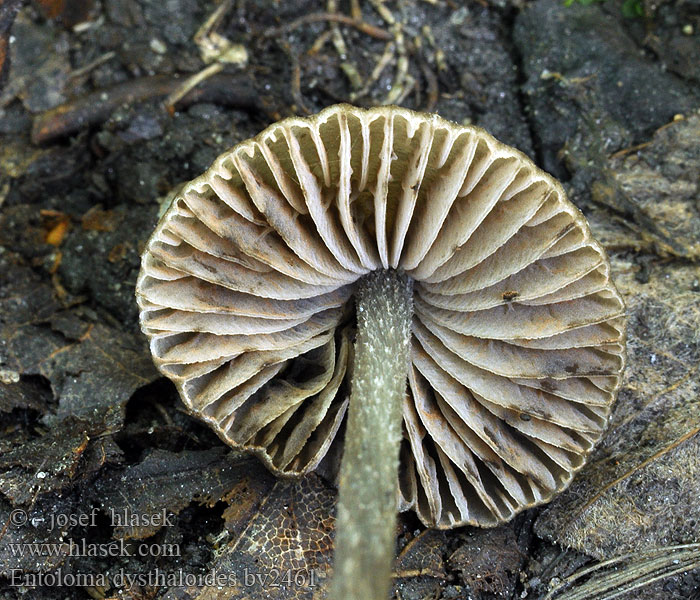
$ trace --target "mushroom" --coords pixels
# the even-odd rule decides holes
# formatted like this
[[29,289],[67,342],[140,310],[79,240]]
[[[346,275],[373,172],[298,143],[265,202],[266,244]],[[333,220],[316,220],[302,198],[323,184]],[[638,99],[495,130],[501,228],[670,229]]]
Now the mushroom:
[[334,588],[335,597],[384,598],[388,591],[397,510],[414,510],[425,525],[446,529],[462,525],[495,526],[527,508],[546,502],[566,488],[605,429],[625,364],[624,305],[612,282],[606,253],[592,237],[584,217],[567,199],[561,185],[522,154],[477,127],[457,125],[439,117],[395,107],[364,109],[339,104],[308,118],[287,118],[221,155],[206,173],[184,186],[158,224],[145,249],[137,289],[141,323],[158,369],[173,381],[190,412],[208,423],[228,445],[255,453],[277,475],[301,476],[342,453]]

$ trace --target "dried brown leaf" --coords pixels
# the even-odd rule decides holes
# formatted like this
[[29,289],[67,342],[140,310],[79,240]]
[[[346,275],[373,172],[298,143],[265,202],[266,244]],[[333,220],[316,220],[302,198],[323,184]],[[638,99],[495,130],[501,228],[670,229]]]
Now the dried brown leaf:
[[274,485],[255,513],[251,514],[242,533],[222,550],[212,565],[212,575],[225,578],[226,585],[197,588],[173,588],[163,597],[169,600],[301,600],[325,598],[330,569],[334,520],[332,513],[335,494],[316,475],[312,474],[296,482],[280,480]]

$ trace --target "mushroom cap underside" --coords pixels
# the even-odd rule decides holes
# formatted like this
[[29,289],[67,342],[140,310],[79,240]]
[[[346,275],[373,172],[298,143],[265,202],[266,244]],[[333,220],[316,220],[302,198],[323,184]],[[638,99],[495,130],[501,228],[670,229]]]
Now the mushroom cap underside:
[[400,454],[400,509],[414,509],[425,524],[445,528],[466,524],[489,526],[505,521],[521,510],[545,502],[567,486],[606,427],[625,363],[624,305],[612,282],[606,253],[592,237],[583,215],[567,200],[562,186],[523,155],[476,127],[455,125],[438,117],[393,107],[362,109],[339,104],[309,118],[287,118],[221,155],[207,172],[185,186],[160,221],[143,254],[137,292],[142,326],[158,369],[175,383],[186,406],[231,446],[255,452],[275,474],[302,475],[318,467],[333,445],[341,444],[353,365],[353,291],[357,281],[370,270],[391,268],[405,272],[415,281],[411,361],[403,409],[404,433]]

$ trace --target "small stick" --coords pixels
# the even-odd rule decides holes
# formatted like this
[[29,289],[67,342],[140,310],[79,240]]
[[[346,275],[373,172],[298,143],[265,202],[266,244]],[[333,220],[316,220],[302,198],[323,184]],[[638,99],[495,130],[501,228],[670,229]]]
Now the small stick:
[[362,20],[362,13],[360,4],[359,0],[351,0],[351,14],[354,19],[358,20]]
[[[344,39],[341,34],[339,26],[337,22],[331,22],[330,26],[331,28],[333,39],[333,43],[338,54],[341,60],[345,62],[347,55],[347,48]],[[339,14],[337,10],[337,0],[327,0],[327,10],[328,14]]]
[[231,8],[232,0],[224,0],[199,29],[195,34],[194,41],[200,50],[200,55],[207,66],[184,81],[181,87],[169,94],[165,101],[166,108],[171,114],[174,110],[174,105],[188,93],[205,80],[221,71],[225,63],[233,63],[241,65],[246,65],[248,58],[247,52],[243,46],[233,44],[223,36],[216,34],[215,29],[219,25],[225,14]]
[[187,78],[180,87],[168,95],[164,102],[166,109],[170,112],[174,109],[174,105],[202,82],[215,74],[220,72],[223,68],[225,64],[218,62],[214,62],[197,73]]
[[211,32],[215,30],[218,26],[226,12],[229,10],[232,4],[232,0],[224,0],[206,20],[194,35],[194,42],[199,47],[206,43],[206,40]]
[[311,113],[304,100],[301,90],[301,69],[299,61],[297,57],[293,57],[293,62],[292,91],[293,97],[300,110],[307,115]]
[[389,9],[384,5],[383,0],[370,0],[370,3],[383,20],[384,19],[389,25],[396,25],[397,21]]
[[307,115],[311,113],[304,100],[301,90],[301,68],[299,60],[297,56],[286,41],[280,41],[279,43],[284,51],[289,56],[292,63],[292,69],[291,90],[293,99],[300,111]]
[[[341,68],[348,79],[352,89],[355,90],[362,88],[362,81],[358,71],[354,64],[348,58],[347,46],[340,30],[338,23],[332,22],[331,28],[333,39],[333,43],[341,61]],[[337,14],[337,0],[328,0],[327,5],[327,10],[329,14]]]
[[395,55],[395,44],[392,42],[388,42],[383,53],[377,62],[370,76],[366,81],[362,89],[350,95],[351,102],[368,94],[372,85],[377,81],[386,67],[393,59]]
[[[543,600],[551,600],[556,596],[568,600],[583,600],[587,598],[598,598],[602,600],[610,600],[630,591],[670,576],[691,570],[700,566],[700,544],[682,544],[684,545],[664,546],[645,551],[620,555],[588,567],[583,568],[563,580],[548,592]],[[559,592],[583,577],[591,576],[586,582],[566,591],[560,597]],[[600,574],[595,572],[611,566],[613,570]],[[629,561],[626,566],[621,565],[624,561]]]
[[[404,54],[399,56],[397,63],[396,75],[394,81],[390,90],[381,104],[387,105],[392,104],[396,104],[403,95],[404,97],[404,90],[407,72],[408,72],[408,60],[404,50]],[[397,39],[397,49],[401,55],[401,52]]]
[[380,16],[390,27],[396,46],[396,51],[398,55],[397,65],[395,77],[391,88],[385,98],[380,104],[386,105],[395,104],[407,96],[406,87],[410,90],[412,86],[405,86],[405,83],[409,65],[408,55],[405,44],[404,35],[401,22],[397,21],[392,12],[384,5],[383,0],[369,0],[372,6]]
[[422,34],[428,41],[434,52],[434,58],[438,71],[442,72],[447,70],[447,65],[444,52],[437,44],[435,38],[429,25],[424,25],[421,30]]
[[106,62],[112,59],[116,54],[114,51],[109,51],[87,64],[71,72],[68,76],[72,79],[76,79],[82,76]]
[[306,53],[308,56],[312,56],[318,53],[321,49],[328,41],[331,38],[332,32],[328,30],[326,30],[318,36],[311,47]]
[[421,60],[420,63],[422,71],[427,83],[427,88],[428,96],[425,108],[425,112],[433,112],[437,104],[439,96],[437,77],[426,60]]
[[342,14],[334,14],[320,12],[316,13],[312,13],[296,19],[280,27],[271,28],[262,32],[261,37],[266,38],[276,37],[280,34],[293,30],[304,24],[327,21],[335,22],[351,26],[366,34],[378,39],[389,40],[393,38],[392,34],[383,29],[355,19]]
[[416,88],[416,80],[409,74],[407,74],[404,79],[401,90],[401,92],[393,103],[399,105],[403,102],[408,95]]
[[[183,79],[170,75],[156,75],[134,79],[95,91],[83,97],[68,102],[36,116],[33,122],[31,137],[32,143],[41,144],[62,137],[67,136],[107,120],[114,110],[124,104],[134,104],[173,93],[182,83]],[[208,101],[230,106],[256,111],[265,109],[252,81],[247,75],[230,75],[222,73],[211,77],[196,89],[191,91],[180,100],[179,105],[186,106],[201,101]]]
[[651,145],[651,141],[640,143],[620,150],[615,152],[608,157],[609,159],[613,159],[621,157],[633,152],[643,149]]

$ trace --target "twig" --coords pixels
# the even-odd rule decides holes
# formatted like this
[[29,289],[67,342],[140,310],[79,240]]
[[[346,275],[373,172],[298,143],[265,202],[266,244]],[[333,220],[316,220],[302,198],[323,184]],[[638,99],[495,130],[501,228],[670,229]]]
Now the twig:
[[[381,104],[385,105],[399,103],[407,94],[404,89],[409,63],[404,37],[402,25],[394,16],[392,12],[384,5],[383,0],[369,0],[372,6],[380,16],[390,27],[396,46],[396,52],[398,56],[396,72],[391,88]],[[407,86],[410,92],[411,86]]]
[[[614,159],[645,148],[651,145],[652,141],[648,141],[625,148],[624,148],[615,152],[607,157],[610,159]],[[685,117],[681,114],[675,114],[672,120],[656,129],[651,137],[655,136],[660,132],[677,123],[685,119]]]
[[362,13],[360,4],[360,0],[351,0],[351,14],[353,18],[358,20],[362,20]]
[[227,38],[215,31],[226,13],[231,8],[232,0],[224,0],[197,31],[193,39],[200,52],[201,57],[205,64],[216,62],[245,66],[248,60],[248,54],[246,48],[241,44],[234,44]]
[[[556,596],[561,600],[611,600],[623,594],[667,577],[700,567],[700,544],[684,544],[655,548],[647,551],[627,553],[579,570],[549,591],[543,600],[551,600]],[[585,583],[567,591],[560,595],[559,593],[576,581],[607,567],[614,567],[615,571],[596,576]],[[620,568],[619,564],[632,558],[627,566]]]
[[[333,22],[331,26],[334,46],[338,54],[341,61],[340,65],[342,69],[349,81],[352,89],[355,90],[362,88],[362,81],[360,75],[355,66],[348,58],[347,46],[337,23]],[[328,14],[337,14],[337,0],[328,0],[327,5]]]
[[299,61],[297,57],[293,55],[293,61],[292,70],[293,74],[292,79],[292,95],[300,110],[307,115],[311,113],[304,100],[301,90],[301,69]]
[[421,30],[421,32],[428,41],[433,50],[436,65],[439,72],[447,71],[447,64],[444,51],[437,45],[434,35],[429,25],[424,25]]
[[243,66],[247,63],[248,55],[245,47],[239,44],[233,44],[226,38],[218,34],[214,31],[232,5],[232,0],[224,0],[208,18],[195,34],[194,41],[199,48],[202,59],[208,66],[186,79],[180,88],[173,91],[165,100],[165,107],[170,113],[174,112],[174,105],[188,93],[205,80],[221,71],[225,64],[236,64]]
[[633,152],[640,150],[651,145],[650,141],[645,142],[628,147],[615,152],[609,156],[609,159],[613,159],[621,157]]
[[408,70],[408,59],[404,52],[402,53],[397,39],[397,50],[400,55],[398,59],[395,79],[389,92],[381,103],[386,105],[398,103],[400,97],[405,97],[404,91],[404,87]]
[[3,204],[9,193],[10,187],[10,182],[8,179],[0,188],[0,208],[1,208]]
[[369,93],[371,86],[378,80],[386,66],[391,63],[395,55],[395,44],[392,42],[388,42],[383,53],[377,62],[370,76],[366,81],[364,86],[355,93],[351,93],[350,98],[353,102]]
[[[172,75],[156,75],[126,81],[107,88],[99,89],[85,96],[68,102],[36,116],[33,122],[31,137],[33,143],[40,144],[72,134],[108,119],[114,110],[124,104],[133,104],[171,94],[182,85],[183,79]],[[261,111],[265,109],[250,77],[244,74],[230,75],[222,73],[209,78],[196,89],[189,92],[179,102],[179,106],[187,106],[196,102],[206,101],[248,110]]]
[[426,80],[428,96],[426,103],[425,110],[427,112],[433,112],[437,104],[439,97],[438,82],[437,77],[426,60],[422,59],[420,62],[422,72]]
[[206,44],[210,33],[216,29],[227,11],[229,10],[232,4],[232,0],[224,0],[214,11],[197,31],[194,36],[194,42],[199,47]]
[[281,34],[297,28],[302,25],[310,23],[329,21],[343,24],[354,27],[360,31],[377,39],[390,40],[393,38],[392,34],[383,29],[352,18],[342,14],[332,14],[325,12],[320,12],[316,13],[312,13],[296,19],[282,26],[268,29],[262,32],[261,37],[266,38],[276,37]]
[[88,73],[99,66],[112,59],[116,54],[114,51],[109,51],[96,58],[96,59],[85,65],[71,72],[68,76],[72,79],[76,79]]
[[171,113],[174,109],[174,105],[202,82],[215,74],[220,72],[223,68],[225,64],[218,62],[214,62],[197,73],[189,77],[183,81],[181,86],[168,95],[164,102],[166,109]]
[[297,56],[286,41],[280,41],[279,43],[282,48],[289,57],[292,63],[292,68],[291,91],[293,99],[299,111],[307,115],[311,113],[304,100],[301,90],[301,68],[299,60]]
[[[332,34],[334,46],[340,58],[344,61],[347,56],[347,48],[341,33],[337,22],[331,22],[330,26]],[[327,0],[327,14],[339,14],[337,8],[337,0]]]
[[307,52],[307,55],[312,56],[318,53],[321,49],[328,41],[331,37],[332,33],[329,29],[320,34],[311,47]]
[[401,88],[401,93],[391,102],[388,104],[395,104],[400,105],[405,99],[416,87],[417,82],[410,74],[406,74],[403,81]]

